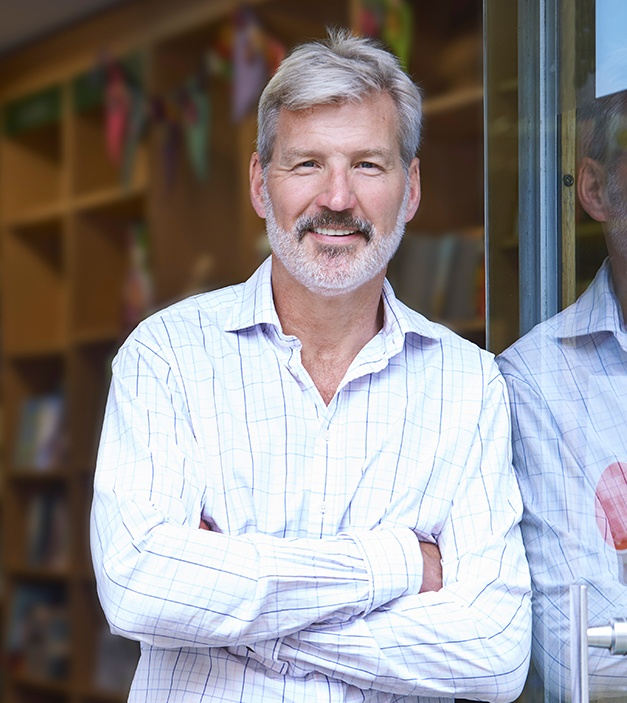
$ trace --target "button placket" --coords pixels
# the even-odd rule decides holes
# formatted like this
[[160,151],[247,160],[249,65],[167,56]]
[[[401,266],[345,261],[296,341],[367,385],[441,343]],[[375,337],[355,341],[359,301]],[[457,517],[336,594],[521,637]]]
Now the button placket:
[[328,448],[330,437],[329,425],[330,421],[327,416],[323,416],[315,444],[311,480],[311,500],[310,504],[312,509],[309,518],[309,530],[311,534],[320,535],[327,534],[329,528],[324,524],[328,521],[332,505],[332,497],[329,493],[328,458]]

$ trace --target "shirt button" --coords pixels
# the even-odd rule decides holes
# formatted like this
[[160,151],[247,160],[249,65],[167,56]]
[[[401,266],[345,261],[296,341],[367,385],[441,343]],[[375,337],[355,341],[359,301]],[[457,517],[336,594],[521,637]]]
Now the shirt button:
[[328,508],[327,503],[325,502],[321,502],[319,509],[322,514],[326,513]]

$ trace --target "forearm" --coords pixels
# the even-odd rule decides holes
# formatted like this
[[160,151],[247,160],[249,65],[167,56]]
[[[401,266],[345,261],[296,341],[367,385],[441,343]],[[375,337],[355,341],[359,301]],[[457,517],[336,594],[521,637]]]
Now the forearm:
[[98,493],[93,510],[93,550],[100,597],[106,616],[117,633],[162,647],[201,646],[231,646],[284,636],[318,622],[332,624],[349,622],[406,593],[418,592],[422,576],[417,540],[409,529],[363,531],[326,540],[280,539],[257,534],[234,537],[171,522],[147,504],[141,505],[129,500],[122,504],[111,494]]
[[290,664],[289,672],[301,676],[314,670],[363,689],[374,689],[399,695],[446,696],[503,702],[518,697],[526,678],[530,651],[531,625],[530,579],[519,527],[521,502],[510,462],[509,422],[503,384],[497,377],[488,389],[483,412],[448,514],[439,533],[434,533],[441,553],[444,587],[439,591],[404,597],[354,621],[331,627],[318,624],[275,642],[252,646],[256,657]]
[[526,570],[524,565],[516,579],[508,579],[507,586],[498,580],[486,585],[466,583],[463,588],[457,585],[417,596],[407,596],[347,624],[328,626],[315,625],[274,642],[252,645],[253,655],[271,666],[270,660],[289,664],[289,673],[298,677],[316,671],[365,690],[373,689],[398,695],[445,696],[493,701],[510,701],[517,697],[524,684],[528,668],[530,636],[530,603]]

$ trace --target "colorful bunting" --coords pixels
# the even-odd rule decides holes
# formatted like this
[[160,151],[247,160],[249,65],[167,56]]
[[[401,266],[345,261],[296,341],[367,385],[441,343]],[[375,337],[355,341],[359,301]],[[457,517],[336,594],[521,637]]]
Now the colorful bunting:
[[124,185],[128,187],[132,181],[136,152],[139,144],[147,128],[149,117],[145,97],[142,92],[138,87],[133,87],[128,89],[129,97],[129,114],[125,137],[122,170],[122,180]]
[[410,3],[406,0],[360,0],[359,16],[359,32],[365,36],[381,38],[396,55],[404,66],[408,67],[411,48],[413,20]]
[[149,96],[127,72],[121,62],[100,56],[94,73],[102,83],[105,100],[105,130],[106,150],[113,163],[119,166],[123,185],[131,184],[138,144],[149,127],[159,129],[166,184],[170,187],[174,181],[182,144],[193,173],[201,182],[208,178],[211,107],[208,85],[210,80],[230,80],[232,88],[232,118],[238,122],[254,109],[266,82],[284,58],[286,51],[283,45],[265,32],[252,10],[242,7],[233,14],[232,21],[224,23],[205,55],[203,65],[176,88],[159,96]]
[[409,3],[404,0],[387,0],[387,10],[385,16],[385,22],[383,27],[382,38],[397,56],[403,66],[408,67],[411,49],[413,21],[411,9]]
[[128,85],[121,67],[116,63],[111,63],[106,72],[105,102],[106,106],[106,137],[107,151],[112,161],[117,165],[121,163],[127,131],[130,109],[131,98]]
[[269,77],[268,65],[266,59],[264,37],[263,32],[255,16],[249,8],[241,8],[235,15],[235,32],[233,50],[233,59],[234,77],[232,85],[233,117],[236,121],[240,120],[254,108]]
[[210,121],[210,104],[208,92],[199,80],[191,79],[188,84],[182,96],[182,118],[188,157],[193,170],[200,181],[206,180],[208,173],[208,156]]

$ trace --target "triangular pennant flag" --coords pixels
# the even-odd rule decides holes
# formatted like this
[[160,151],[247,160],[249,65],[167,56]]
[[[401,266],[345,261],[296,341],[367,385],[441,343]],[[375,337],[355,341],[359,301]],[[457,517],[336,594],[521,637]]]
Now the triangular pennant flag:
[[210,102],[207,90],[203,87],[202,82],[197,79],[191,79],[188,84],[182,99],[182,108],[184,131],[188,157],[193,170],[197,177],[201,180],[206,180],[208,173],[208,152],[210,125]]
[[118,63],[111,63],[107,69],[105,90],[106,104],[106,142],[108,155],[115,164],[121,164],[124,151],[125,142],[131,108],[131,97],[124,73]]
[[251,11],[246,8],[242,8],[236,13],[234,43],[233,50],[234,54],[233,105],[233,116],[236,121],[240,120],[254,108],[266,82],[269,77],[264,48],[264,37],[263,32],[257,20]]
[[404,67],[408,68],[411,49],[413,20],[411,8],[405,0],[386,0],[386,6],[385,19],[382,34],[383,39],[398,58]]
[[358,32],[367,37],[379,37],[382,32],[384,18],[383,5],[381,0],[360,0],[358,17],[359,27]]
[[125,187],[130,186],[133,176],[133,172],[138,145],[141,139],[144,135],[148,124],[148,119],[146,99],[142,90],[138,87],[129,88],[130,101],[129,102],[130,106],[128,123],[126,134],[122,172],[122,182]]

